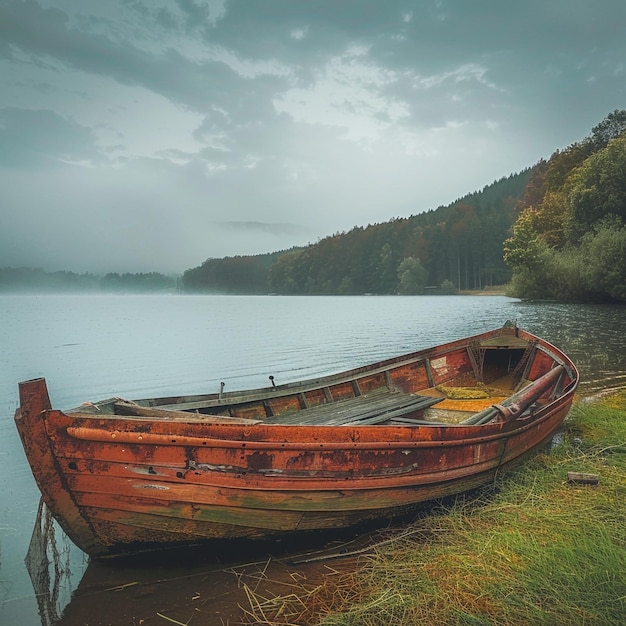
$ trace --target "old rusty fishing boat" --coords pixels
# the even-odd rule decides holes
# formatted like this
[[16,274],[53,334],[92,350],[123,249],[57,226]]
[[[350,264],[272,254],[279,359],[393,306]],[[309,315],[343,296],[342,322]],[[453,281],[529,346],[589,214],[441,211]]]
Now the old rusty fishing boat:
[[47,507],[73,542],[90,555],[105,556],[219,538],[270,538],[294,532],[341,528],[366,520],[387,518],[406,512],[422,502],[468,490],[485,483],[554,437],[571,405],[579,376],[574,363],[556,347],[508,322],[503,328],[318,379],[246,391],[128,401],[114,398],[65,411],[52,409],[44,378],[20,383],[20,405],[14,418],[30,465]]

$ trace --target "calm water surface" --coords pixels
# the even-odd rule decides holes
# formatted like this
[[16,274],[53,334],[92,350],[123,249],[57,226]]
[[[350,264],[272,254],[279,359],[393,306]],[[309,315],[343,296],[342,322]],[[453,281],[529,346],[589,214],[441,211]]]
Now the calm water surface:
[[85,573],[88,560],[61,535],[57,544],[62,553],[64,573],[51,620],[40,615],[34,590],[24,563],[40,499],[13,423],[18,381],[45,376],[54,407],[67,408],[113,395],[127,398],[218,391],[221,380],[229,390],[268,385],[269,374],[279,383],[327,374],[501,326],[508,319],[516,320],[518,325],[553,342],[572,357],[582,373],[581,393],[590,394],[605,388],[626,387],[626,307],[524,303],[507,297],[230,297],[208,296],[0,296],[0,623],[27,626],[54,621]]

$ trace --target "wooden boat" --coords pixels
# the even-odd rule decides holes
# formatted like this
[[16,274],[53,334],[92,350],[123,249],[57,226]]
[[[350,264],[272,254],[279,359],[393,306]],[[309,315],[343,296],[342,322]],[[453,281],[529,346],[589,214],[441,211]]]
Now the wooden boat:
[[127,401],[115,398],[64,411],[52,409],[44,378],[20,383],[20,406],[14,416],[30,466],[48,508],[73,542],[90,555],[105,556],[219,538],[268,538],[296,532],[348,527],[365,520],[386,519],[404,513],[423,502],[465,491],[485,483],[552,439],[569,410],[580,375],[569,357],[547,342],[507,322],[503,328],[326,377],[247,391]]

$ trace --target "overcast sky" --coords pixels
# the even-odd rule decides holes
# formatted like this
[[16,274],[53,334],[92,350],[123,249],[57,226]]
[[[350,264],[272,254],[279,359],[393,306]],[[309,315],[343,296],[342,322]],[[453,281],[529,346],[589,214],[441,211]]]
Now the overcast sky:
[[96,272],[183,271],[213,257],[262,253],[314,242],[326,235],[433,209],[525,168],[584,137],[612,110],[626,108],[626,0],[105,0],[0,0],[0,265]]

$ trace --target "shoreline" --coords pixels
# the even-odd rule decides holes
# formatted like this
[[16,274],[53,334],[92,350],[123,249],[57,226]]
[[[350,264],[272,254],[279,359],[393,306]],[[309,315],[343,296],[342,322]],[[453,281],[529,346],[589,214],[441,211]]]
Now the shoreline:
[[507,296],[505,288],[488,288],[490,289],[474,290],[459,290],[458,295],[484,296],[503,296],[510,297],[512,296]]

